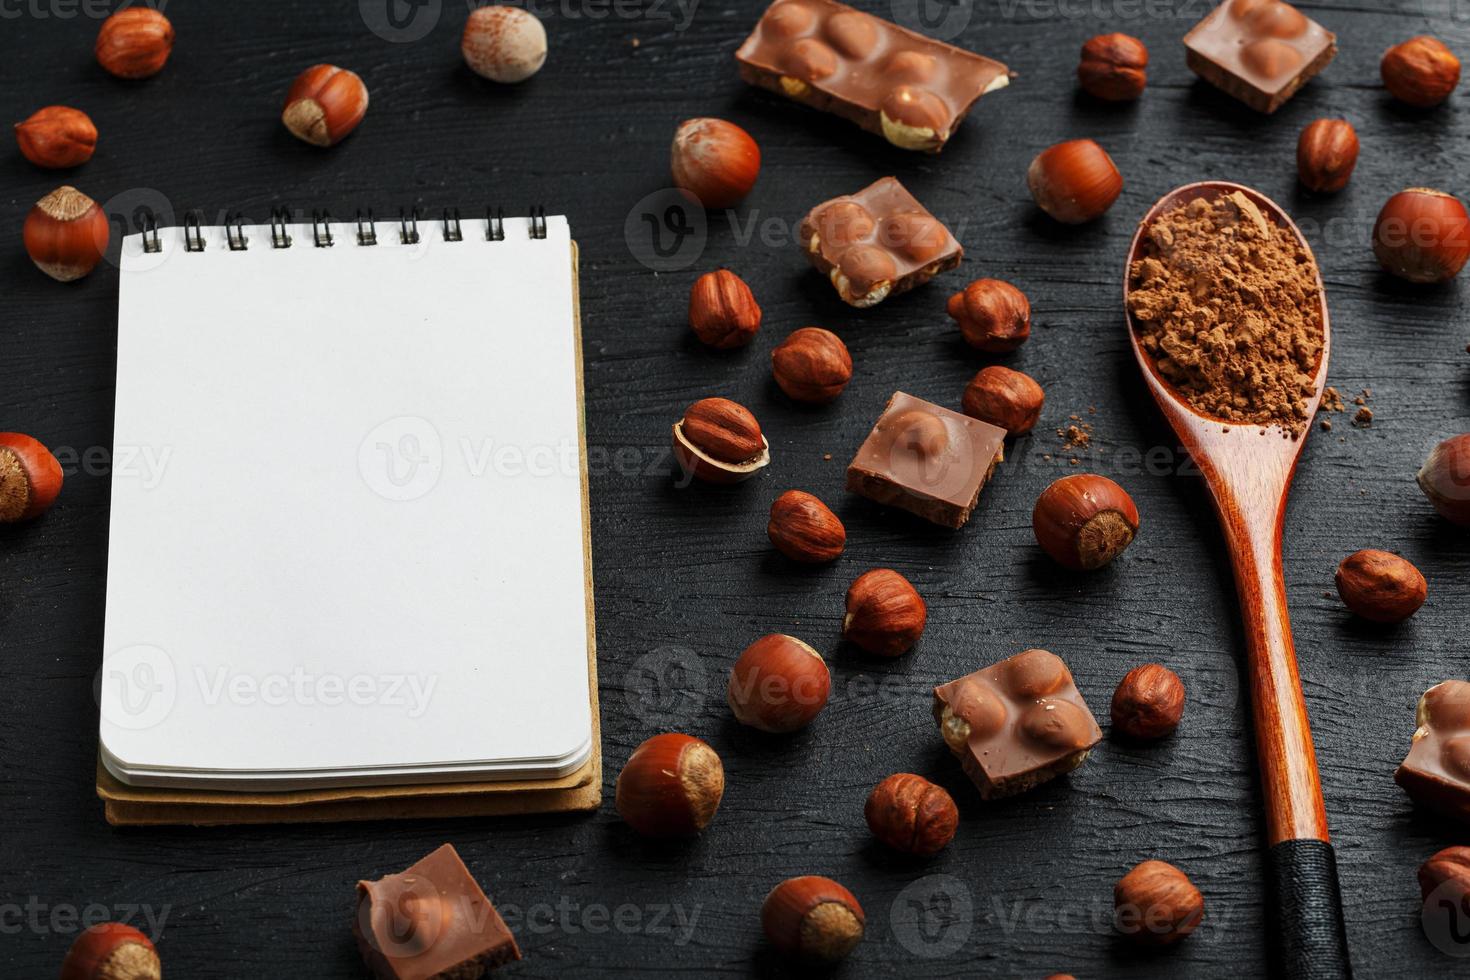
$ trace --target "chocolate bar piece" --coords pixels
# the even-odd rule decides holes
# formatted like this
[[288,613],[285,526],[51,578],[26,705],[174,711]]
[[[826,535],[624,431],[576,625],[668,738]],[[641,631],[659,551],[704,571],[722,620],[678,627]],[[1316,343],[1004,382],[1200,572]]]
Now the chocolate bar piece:
[[445,844],[401,873],[388,875],[376,881],[360,881],[357,886],[358,904],[353,930],[360,952],[374,976],[380,980],[474,980],[493,968],[521,957],[514,938],[451,844]]
[[835,198],[812,209],[800,223],[799,234],[810,263],[829,278],[842,300],[855,307],[868,308],[887,298],[928,282],[937,274],[959,265],[964,251],[945,225],[929,212],[893,177],[884,177],[854,194]]
[[1188,65],[1197,75],[1261,113],[1273,113],[1293,95],[1301,86],[1325,68],[1336,54],[1335,35],[1282,0],[1227,0],[1198,23],[1184,38]]
[[832,0],[778,0],[770,6],[735,55],[743,80],[848,120],[902,148],[938,153],[982,94],[1007,86],[1012,75],[1003,63],[942,43]]
[[1449,679],[1429,689],[1420,700],[1417,711],[1417,726],[1408,755],[1395,773],[1395,781],[1417,802],[1455,818],[1470,821],[1470,682]]
[[934,689],[934,715],[945,741],[985,800],[1021,793],[1080,766],[1103,736],[1063,660],[1046,650],[1032,649]]
[[847,470],[847,489],[882,504],[896,506],[944,527],[959,528],[967,522],[996,464],[1003,460],[1006,430],[901,392],[894,394]]

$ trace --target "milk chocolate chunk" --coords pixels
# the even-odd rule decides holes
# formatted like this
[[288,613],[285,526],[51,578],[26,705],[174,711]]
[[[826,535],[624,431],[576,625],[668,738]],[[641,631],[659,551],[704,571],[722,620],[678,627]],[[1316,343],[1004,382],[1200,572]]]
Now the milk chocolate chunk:
[[1007,86],[1011,75],[1003,63],[942,43],[832,0],[778,0],[770,6],[735,55],[743,80],[848,120],[902,148],[938,153],[982,94]]
[[852,195],[832,199],[812,209],[801,222],[799,233],[809,261],[819,271],[827,275],[844,303],[864,309],[930,280],[937,274],[959,265],[964,249],[943,224],[929,212],[893,177],[885,177]]
[[1283,0],[1226,0],[1193,28],[1184,38],[1188,65],[1197,75],[1259,112],[1273,113],[1303,85],[1325,67],[1336,54],[1335,35]]
[[1080,766],[1103,735],[1062,660],[1048,651],[1032,649],[934,689],[934,714],[943,738],[985,800],[1019,794]]
[[514,938],[451,844],[445,844],[400,874],[390,874],[376,881],[360,881],[357,886],[358,903],[353,932],[360,951],[373,976],[382,980],[475,980],[489,970],[521,957]]
[[947,528],[959,528],[967,522],[990,475],[1003,457],[1006,430],[901,392],[895,393],[847,470],[847,489],[885,505],[898,507]]
[[1395,780],[1416,802],[1455,818],[1470,821],[1470,681],[1448,680],[1433,687],[1421,697],[1417,712],[1417,726],[1408,755],[1395,773]]

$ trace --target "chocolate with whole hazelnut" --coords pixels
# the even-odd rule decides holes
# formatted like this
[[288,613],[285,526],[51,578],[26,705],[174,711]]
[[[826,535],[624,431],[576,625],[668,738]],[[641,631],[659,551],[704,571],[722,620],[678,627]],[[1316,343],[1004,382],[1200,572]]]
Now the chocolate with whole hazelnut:
[[1447,680],[1429,689],[1420,699],[1416,714],[1416,727],[1408,754],[1395,773],[1395,780],[1417,803],[1465,821],[1470,821],[1470,681]]
[[1185,35],[1186,61],[1190,69],[1206,81],[1257,111],[1268,114],[1277,110],[1309,80],[1326,67],[1336,54],[1335,35],[1283,0],[1225,0]]

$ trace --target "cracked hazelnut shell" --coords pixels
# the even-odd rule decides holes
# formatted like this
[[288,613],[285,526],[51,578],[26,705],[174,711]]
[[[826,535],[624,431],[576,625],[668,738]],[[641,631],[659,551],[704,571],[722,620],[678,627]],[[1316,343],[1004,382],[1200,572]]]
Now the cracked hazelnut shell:
[[743,406],[731,400],[717,397],[703,399],[690,406],[683,417],[673,425],[673,452],[684,471],[705,482],[726,484],[748,479],[770,462],[769,446],[755,417]]

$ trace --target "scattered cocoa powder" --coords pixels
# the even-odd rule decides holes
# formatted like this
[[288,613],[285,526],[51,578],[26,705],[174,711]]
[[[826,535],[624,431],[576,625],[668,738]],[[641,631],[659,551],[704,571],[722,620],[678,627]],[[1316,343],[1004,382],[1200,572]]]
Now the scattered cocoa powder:
[[1211,200],[1195,199],[1163,214],[1146,230],[1139,260],[1132,265],[1129,309],[1140,332],[1142,347],[1152,356],[1159,371],[1196,410],[1229,422],[1281,426],[1295,438],[1304,431],[1323,346],[1323,328],[1315,262],[1290,231],[1272,224],[1246,196],[1239,191]]
[[1358,409],[1351,423],[1356,427],[1363,428],[1371,426],[1373,421],[1374,415],[1373,411],[1365,406]]
[[[1079,422],[1061,427],[1056,430],[1058,437],[1062,440],[1064,450],[1087,449],[1090,445],[1092,434],[1092,424]],[[1072,416],[1074,420],[1079,416]]]
[[1320,406],[1320,410],[1331,412],[1340,412],[1344,410],[1345,406],[1344,401],[1340,392],[1335,387],[1327,386],[1324,390],[1323,397]]

